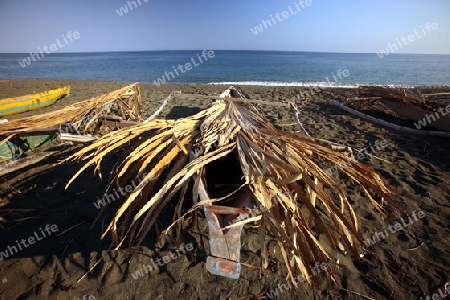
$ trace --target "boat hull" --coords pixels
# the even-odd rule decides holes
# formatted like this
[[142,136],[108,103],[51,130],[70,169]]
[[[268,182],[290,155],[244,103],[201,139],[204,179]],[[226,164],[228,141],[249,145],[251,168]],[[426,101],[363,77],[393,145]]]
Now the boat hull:
[[[59,141],[68,141],[80,143],[87,143],[102,135],[117,129],[130,126],[142,121],[140,112],[141,102],[139,87],[136,83],[118,90],[84,101],[72,104],[63,109],[13,120],[0,125],[0,168],[18,159],[26,153],[32,151],[39,151],[43,147],[49,146]],[[22,124],[28,124],[25,128]]]
[[33,151],[41,147],[47,146],[53,144],[56,140],[57,137],[56,134],[51,135],[39,135],[20,137],[15,137],[11,139],[5,143],[0,146],[0,162],[8,160],[16,160],[20,157],[26,152]]
[[0,102],[0,116],[6,116],[20,113],[32,110],[34,110],[51,105],[68,95],[70,92],[70,87],[65,87],[57,89],[46,91],[41,93],[25,95],[20,97],[1,99]]

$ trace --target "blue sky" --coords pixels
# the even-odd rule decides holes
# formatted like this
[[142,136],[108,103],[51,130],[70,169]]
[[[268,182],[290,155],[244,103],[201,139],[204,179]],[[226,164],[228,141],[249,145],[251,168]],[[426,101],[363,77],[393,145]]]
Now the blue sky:
[[[301,0],[262,0],[258,1],[242,0],[212,1],[196,0],[141,0],[137,7],[121,16],[115,11],[128,4],[126,0],[0,0],[0,52],[38,52],[38,47],[49,46],[68,32],[78,31],[81,36],[57,52],[121,51],[146,50],[187,50],[196,49],[271,50],[374,53],[417,31],[422,37],[401,48],[398,53],[450,54],[450,0],[311,0],[312,4],[296,13],[255,35],[251,29],[278,13],[289,10],[289,5],[296,12],[295,4]],[[423,35],[421,29],[428,22],[437,23],[439,28]]]

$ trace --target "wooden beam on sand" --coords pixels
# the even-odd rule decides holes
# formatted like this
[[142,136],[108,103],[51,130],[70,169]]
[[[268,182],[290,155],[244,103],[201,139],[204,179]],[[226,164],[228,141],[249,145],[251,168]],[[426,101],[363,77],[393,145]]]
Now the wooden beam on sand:
[[164,108],[167,104],[168,102],[173,96],[176,92],[172,92],[163,102],[159,108],[150,116],[143,121],[144,123],[152,120],[158,116],[159,114]]
[[438,131],[428,131],[418,130],[400,126],[371,116],[367,115],[343,105],[336,101],[330,99],[329,102],[333,105],[338,107],[352,114],[364,119],[368,120],[372,122],[392,129],[413,134],[431,136],[450,137],[450,132]]

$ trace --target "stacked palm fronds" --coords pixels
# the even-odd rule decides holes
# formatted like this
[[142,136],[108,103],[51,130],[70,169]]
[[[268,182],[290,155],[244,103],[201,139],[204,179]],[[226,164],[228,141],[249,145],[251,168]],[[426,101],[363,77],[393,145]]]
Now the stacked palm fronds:
[[45,146],[53,144],[58,140],[62,141],[89,142],[96,139],[98,135],[101,135],[114,129],[117,127],[126,126],[130,123],[141,121],[140,108],[141,104],[140,93],[138,84],[133,84],[104,95],[81,102],[70,105],[62,109],[47,113],[10,121],[0,125],[0,160],[16,159],[26,152],[37,150]]
[[[68,161],[79,160],[87,162],[70,181],[68,185],[81,173],[93,165],[98,173],[103,158],[122,147],[128,149],[126,156],[117,167],[109,183],[122,185],[134,178],[143,179],[120,207],[102,237],[110,233],[118,248],[127,240],[132,245],[141,243],[173,196],[179,196],[174,212],[174,222],[170,227],[177,225],[196,209],[204,205],[213,203],[220,204],[226,197],[198,202],[200,173],[211,163],[232,155],[238,160],[242,172],[241,185],[250,189],[254,196],[257,207],[262,208],[262,228],[267,228],[278,237],[278,241],[291,279],[299,270],[310,284],[316,283],[320,276],[314,276],[311,266],[317,263],[329,262],[329,256],[313,230],[314,223],[326,236],[334,250],[346,248],[359,260],[359,250],[365,247],[362,240],[357,219],[344,191],[324,169],[332,164],[337,166],[362,188],[377,210],[384,214],[383,206],[372,197],[373,192],[388,202],[392,195],[385,181],[375,171],[352,158],[339,147],[302,135],[278,130],[268,121],[259,109],[241,99],[224,99],[217,101],[209,108],[191,117],[175,120],[154,120],[110,133],[70,157]],[[182,214],[184,197],[190,183],[193,187],[192,207],[186,214]],[[328,267],[322,275],[332,275]],[[263,258],[267,258],[267,252],[262,250]]]
[[140,110],[141,102],[139,88],[137,83],[136,83],[106,94],[67,106],[60,110],[52,111],[47,113],[19,119],[12,120],[0,126],[0,137],[9,136],[19,134],[27,134],[35,132],[50,131],[66,123],[70,123],[74,130],[82,134],[90,132],[94,129],[101,115],[113,114],[127,120],[141,121]]
[[363,86],[359,88],[359,94],[363,97],[377,97],[398,102],[409,104],[423,109],[432,111],[434,107],[432,102],[427,101],[427,99],[422,95],[420,91],[416,89],[396,88],[387,87],[379,86]]

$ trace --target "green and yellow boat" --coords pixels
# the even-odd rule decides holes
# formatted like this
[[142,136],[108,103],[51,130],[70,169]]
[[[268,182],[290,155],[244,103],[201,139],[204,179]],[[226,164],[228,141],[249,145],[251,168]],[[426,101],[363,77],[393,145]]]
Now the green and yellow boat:
[[[67,141],[83,143],[91,141],[102,135],[123,127],[134,125],[142,121],[140,110],[141,104],[140,90],[138,84],[136,83],[106,94],[80,102],[76,102],[61,109],[7,121],[0,124],[0,171],[12,164],[26,153],[38,151],[59,141]],[[61,96],[64,92],[68,94],[69,88],[64,91],[60,91]],[[48,92],[56,95],[53,90]]]
[[10,115],[17,114],[23,112],[37,109],[51,105],[70,94],[70,87],[66,86],[58,89],[50,90],[44,92],[17,97],[11,98],[0,99],[0,117]]

